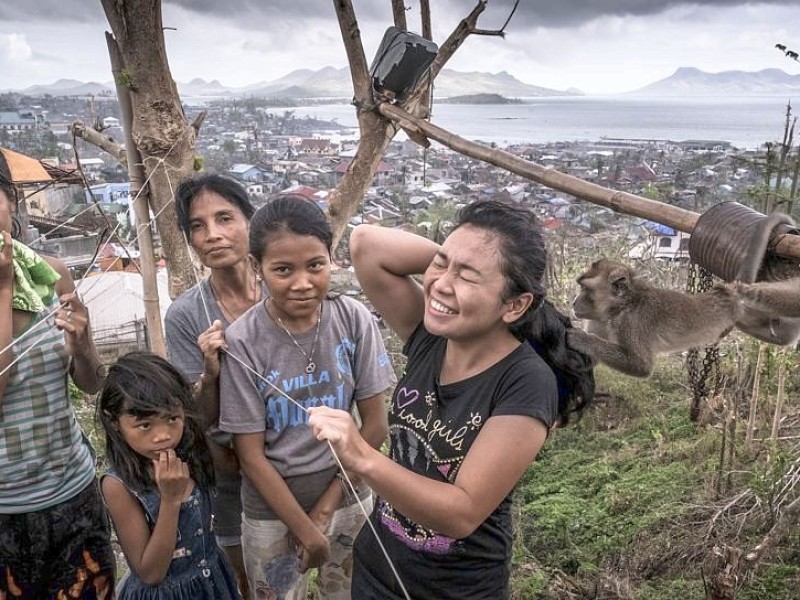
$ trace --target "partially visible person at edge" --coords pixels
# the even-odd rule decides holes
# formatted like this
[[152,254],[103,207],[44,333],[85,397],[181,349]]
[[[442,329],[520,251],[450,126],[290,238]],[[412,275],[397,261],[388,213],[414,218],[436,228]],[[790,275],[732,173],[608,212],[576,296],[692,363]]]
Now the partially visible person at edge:
[[76,420],[68,389],[69,377],[84,392],[95,393],[102,385],[103,371],[92,339],[87,308],[81,303],[67,269],[61,260],[39,256],[16,239],[20,227],[14,216],[17,205],[17,195],[6,159],[0,153],[0,231],[2,235],[0,258],[0,599],[113,598],[115,563],[110,543],[110,525],[96,482],[94,453]]
[[106,457],[111,469],[101,478],[101,489],[131,573],[118,586],[118,600],[240,600],[235,577],[212,532],[210,495],[214,484],[214,473],[205,434],[195,412],[190,384],[174,366],[163,358],[151,352],[131,352],[121,357],[110,368],[98,402],[98,410],[106,441]]
[[241,544],[241,479],[238,462],[232,448],[232,436],[218,430],[220,353],[225,347],[224,330],[251,307],[266,296],[266,290],[251,266],[248,257],[249,220],[255,212],[245,190],[237,181],[215,174],[207,174],[184,180],[174,194],[180,228],[202,264],[210,271],[210,275],[185,292],[170,305],[165,318],[166,341],[170,360],[194,384],[194,395],[209,433],[211,454],[216,475],[217,493],[212,499],[215,533],[235,572],[244,598],[250,598],[244,567]]
[[[543,284],[546,262],[546,248],[534,215],[522,207],[485,200],[462,208],[455,228],[441,246],[413,234],[371,226],[357,226],[350,239],[353,262],[364,291],[392,329],[405,341],[406,372],[396,388],[390,409],[390,456],[383,455],[362,439],[348,414],[325,407],[310,409],[310,424],[318,439],[331,442],[347,470],[372,486],[378,498],[371,520],[412,600],[508,599],[512,541],[511,494],[527,467],[532,463],[551,430],[585,408],[593,399],[594,379],[589,359],[565,346],[565,333],[571,322],[546,301]],[[386,600],[406,597],[370,529],[364,528],[355,542],[352,595],[359,600]],[[425,273],[421,285],[412,275]]]
[[[226,331],[229,352],[222,361],[220,428],[234,434],[234,443],[243,474],[243,547],[249,584],[257,597],[306,600],[309,569],[316,567],[318,597],[327,600],[349,600],[352,563],[352,543],[366,518],[349,487],[337,474],[337,465],[328,445],[315,439],[308,425],[306,408],[324,404],[347,412],[356,407],[361,421],[361,436],[371,448],[380,448],[388,433],[384,392],[394,383],[394,375],[374,316],[360,303],[346,296],[330,297],[332,232],[321,208],[301,196],[287,194],[276,197],[256,212],[251,221],[250,253],[269,290],[269,299],[252,308]],[[371,492],[354,478],[355,492],[371,511]]]

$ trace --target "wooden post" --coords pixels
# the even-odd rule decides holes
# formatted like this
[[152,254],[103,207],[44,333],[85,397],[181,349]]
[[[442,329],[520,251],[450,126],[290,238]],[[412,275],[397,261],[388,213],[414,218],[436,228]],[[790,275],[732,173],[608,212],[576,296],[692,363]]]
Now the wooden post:
[[117,92],[124,135],[131,196],[134,200],[134,212],[137,225],[136,230],[140,253],[143,296],[150,351],[166,357],[166,348],[160,310],[153,244],[150,226],[149,191],[144,187],[145,176],[140,154],[132,136],[132,120],[133,116],[130,97],[130,91],[124,84],[122,74],[123,68],[122,59],[115,39],[112,34],[106,32],[106,39]]
[[777,441],[780,425],[782,410],[785,394],[785,380],[787,367],[786,363],[788,359],[786,351],[782,349],[779,352],[779,360],[776,402],[773,417],[771,433],[770,437],[772,441]]
[[765,350],[765,344],[759,343],[758,351],[752,390],[749,408],[749,413],[746,434],[746,443],[748,447],[752,445],[754,438],[756,426],[756,422],[758,399],[760,392],[760,386],[761,370],[764,358]]

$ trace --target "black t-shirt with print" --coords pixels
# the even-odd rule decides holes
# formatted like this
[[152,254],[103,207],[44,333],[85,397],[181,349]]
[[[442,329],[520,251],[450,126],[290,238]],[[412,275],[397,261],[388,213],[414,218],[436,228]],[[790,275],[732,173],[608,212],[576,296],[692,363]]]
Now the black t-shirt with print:
[[[396,387],[389,412],[391,458],[400,465],[438,481],[453,483],[463,461],[482,426],[490,417],[501,415],[524,415],[539,419],[549,428],[557,419],[557,383],[552,371],[527,343],[522,344],[502,360],[480,374],[449,385],[437,385],[447,339],[429,334],[421,323],[403,348],[408,357],[406,372]],[[485,599],[495,600],[506,597],[512,536],[510,494],[468,538],[456,540],[416,524],[399,513],[385,500],[378,498],[371,518],[412,600]],[[369,527],[364,527],[357,538],[354,555],[355,567],[352,598],[360,600],[403,598],[400,588]]]

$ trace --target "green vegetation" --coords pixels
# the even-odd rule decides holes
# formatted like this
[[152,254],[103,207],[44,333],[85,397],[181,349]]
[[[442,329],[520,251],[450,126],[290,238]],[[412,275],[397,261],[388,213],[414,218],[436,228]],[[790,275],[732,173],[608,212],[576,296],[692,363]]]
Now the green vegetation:
[[[512,597],[517,600],[603,597],[636,600],[700,600],[704,598],[702,563],[717,540],[705,538],[718,500],[712,490],[719,453],[720,431],[714,427],[702,427],[689,421],[689,395],[685,387],[686,375],[678,356],[661,359],[651,379],[641,380],[623,376],[602,367],[597,369],[599,396],[596,406],[577,424],[554,432],[538,459],[521,481],[515,499],[517,512]],[[756,572],[756,576],[741,583],[739,600],[799,598],[800,567],[780,564],[782,560],[797,562],[799,528],[795,527],[793,550]],[[766,478],[773,482],[786,468],[785,461],[765,461],[763,457],[746,465],[751,474],[749,483]],[[748,549],[766,532],[745,526],[739,538],[727,541]]]

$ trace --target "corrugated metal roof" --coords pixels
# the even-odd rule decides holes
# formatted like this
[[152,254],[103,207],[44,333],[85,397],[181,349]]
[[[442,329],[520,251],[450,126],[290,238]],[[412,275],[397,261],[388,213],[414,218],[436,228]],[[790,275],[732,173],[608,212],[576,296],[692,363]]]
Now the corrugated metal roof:
[[40,161],[22,154],[15,152],[5,148],[0,148],[0,150],[7,163],[11,173],[12,183],[17,184],[48,182],[52,179]]

